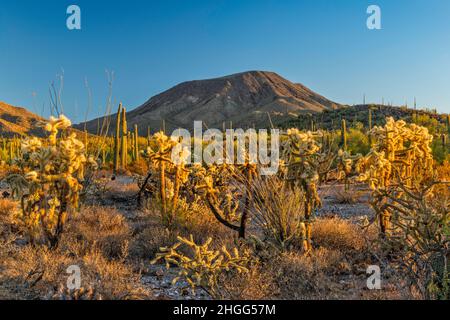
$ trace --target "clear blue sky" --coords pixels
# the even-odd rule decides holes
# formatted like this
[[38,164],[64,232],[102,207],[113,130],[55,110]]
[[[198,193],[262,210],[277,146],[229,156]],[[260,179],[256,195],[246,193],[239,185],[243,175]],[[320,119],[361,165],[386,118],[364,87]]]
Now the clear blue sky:
[[[152,96],[182,81],[215,77],[247,70],[263,70],[274,71],[294,82],[300,82],[331,99],[341,103],[361,103],[364,92],[368,102],[381,102],[381,98],[396,104],[412,103],[416,95],[419,107],[435,107],[444,112],[450,112],[450,1],[446,0],[303,0],[209,0],[164,0],[152,1],[60,0],[34,1],[15,0],[0,2],[0,100],[16,105],[21,105],[40,113],[43,103],[47,103],[44,116],[49,114],[48,84],[64,69],[64,82],[63,100],[66,114],[77,122],[83,121],[87,103],[87,95],[83,79],[88,79],[93,95],[93,108],[88,117],[92,118],[101,114],[106,102],[108,88],[105,69],[115,71],[114,102],[121,101],[130,108],[137,107]],[[71,3],[81,6],[82,31],[69,31],[66,27],[66,9]],[[382,30],[371,31],[366,28],[366,10],[369,4],[378,4],[382,11]]]

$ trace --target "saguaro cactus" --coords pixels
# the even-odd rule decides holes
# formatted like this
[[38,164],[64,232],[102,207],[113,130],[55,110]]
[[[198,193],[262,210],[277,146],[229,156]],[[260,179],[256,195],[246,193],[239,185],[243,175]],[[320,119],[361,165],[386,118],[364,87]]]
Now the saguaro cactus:
[[134,132],[135,130],[134,137],[134,158],[137,163],[139,160],[139,155],[138,138],[139,140],[138,126],[136,123],[134,126]]
[[121,165],[123,169],[126,169],[127,165],[127,158],[128,154],[127,150],[127,137],[128,135],[126,117],[126,108],[122,107],[122,127],[121,146]]
[[114,171],[116,172],[119,168],[120,148],[120,127],[121,117],[122,107],[122,103],[120,103],[118,109],[116,119],[116,129],[114,143]]
[[347,152],[347,134],[346,125],[346,121],[347,120],[343,119],[341,121],[341,145],[345,152],[346,150]]
[[133,131],[129,131],[129,141],[131,152],[132,161],[134,162],[136,160],[135,153],[135,133]]
[[12,161],[14,158],[14,146],[13,144],[14,140],[11,140],[9,144],[9,160],[11,164],[12,162]]

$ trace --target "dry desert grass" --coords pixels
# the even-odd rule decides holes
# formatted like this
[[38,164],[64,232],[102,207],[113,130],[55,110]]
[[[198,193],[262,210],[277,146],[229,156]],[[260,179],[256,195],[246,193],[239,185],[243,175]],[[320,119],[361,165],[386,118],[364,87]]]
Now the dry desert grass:
[[[349,220],[337,218],[321,218],[314,222],[313,251],[308,254],[301,253],[295,246],[281,253],[272,252],[266,248],[253,248],[251,243],[239,241],[229,230],[215,220],[208,211],[201,208],[185,208],[184,217],[169,227],[163,225],[157,205],[151,209],[139,209],[130,202],[123,202],[124,193],[132,199],[136,190],[127,177],[116,177],[108,194],[96,195],[88,202],[93,204],[83,207],[71,217],[57,249],[51,250],[30,244],[23,235],[21,227],[11,216],[16,209],[17,203],[7,199],[0,200],[0,299],[124,299],[187,298],[161,289],[157,295],[143,280],[154,272],[149,263],[154,258],[160,247],[171,246],[179,235],[186,237],[192,234],[196,242],[202,243],[209,237],[213,238],[213,247],[245,247],[254,250],[257,260],[253,261],[249,272],[240,274],[231,272],[222,275],[219,280],[223,297],[229,299],[383,299],[410,298],[409,294],[397,286],[390,284],[383,290],[374,292],[366,289],[365,282],[367,277],[365,270],[368,265],[376,262],[372,251],[377,249],[367,246],[376,236],[375,232],[364,230]],[[68,277],[66,270],[69,265],[79,265],[82,273],[82,291],[70,292],[64,288]],[[168,275],[163,275],[157,270],[156,283],[172,279]],[[393,275],[386,283],[399,283],[398,279]],[[117,202],[116,193],[121,193],[121,200]],[[103,205],[106,197],[110,206]],[[159,271],[165,269],[162,265],[157,267]],[[191,295],[189,289],[182,294]]]

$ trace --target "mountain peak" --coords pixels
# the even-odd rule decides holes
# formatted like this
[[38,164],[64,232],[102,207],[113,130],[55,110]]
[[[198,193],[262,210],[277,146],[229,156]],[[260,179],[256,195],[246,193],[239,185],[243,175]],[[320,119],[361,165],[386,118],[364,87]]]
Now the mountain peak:
[[[201,120],[209,128],[222,128],[223,124],[232,122],[235,128],[260,127],[269,127],[269,114],[272,122],[276,124],[303,113],[311,113],[320,112],[326,109],[336,109],[339,105],[314,92],[302,85],[293,83],[274,72],[252,70],[210,79],[186,81],[151,98],[141,106],[127,113],[127,120],[130,125],[138,124],[144,134],[148,125],[154,131],[159,130],[164,119],[167,131],[179,128],[192,129],[194,120]],[[87,127],[90,132],[96,132],[97,119],[87,123]]]

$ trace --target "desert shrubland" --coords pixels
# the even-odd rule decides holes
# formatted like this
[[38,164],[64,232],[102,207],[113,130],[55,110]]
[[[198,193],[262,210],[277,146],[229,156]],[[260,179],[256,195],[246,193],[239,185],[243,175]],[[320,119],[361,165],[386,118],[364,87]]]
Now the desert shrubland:
[[[448,162],[439,165],[434,158],[433,135],[422,125],[387,118],[383,125],[369,119],[370,131],[342,119],[337,131],[317,130],[315,123],[308,132],[293,128],[281,132],[279,170],[275,175],[263,175],[261,166],[245,154],[240,164],[195,162],[189,149],[183,146],[182,138],[169,136],[161,131],[140,138],[138,127],[128,130],[124,108],[120,105],[116,119],[115,137],[92,136],[70,130],[70,121],[63,116],[52,118],[45,126],[47,138],[26,137],[4,142],[10,158],[1,165],[3,176],[9,187],[0,202],[0,247],[1,289],[16,297],[59,299],[101,299],[153,298],[159,289],[147,285],[148,278],[169,279],[174,289],[188,287],[197,295],[200,290],[209,298],[237,299],[290,298],[409,298],[448,299],[448,253],[449,207]],[[390,289],[383,293],[368,292],[365,286],[366,267],[374,264],[381,265]],[[358,211],[350,218],[318,210],[328,202],[342,206],[371,206],[371,216],[362,218]],[[75,291],[65,288],[66,268],[77,264],[83,271],[83,286]],[[356,149],[354,141],[362,141],[364,145]],[[236,153],[239,147],[235,140],[231,146]],[[323,193],[324,184],[333,192]],[[271,139],[266,135],[257,135],[259,139]],[[203,143],[202,150],[209,148],[209,143]],[[415,288],[406,294],[404,288]]]

